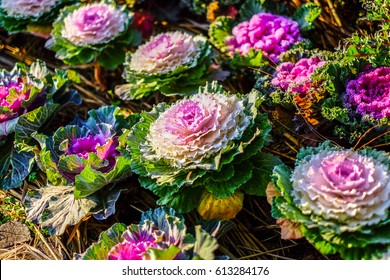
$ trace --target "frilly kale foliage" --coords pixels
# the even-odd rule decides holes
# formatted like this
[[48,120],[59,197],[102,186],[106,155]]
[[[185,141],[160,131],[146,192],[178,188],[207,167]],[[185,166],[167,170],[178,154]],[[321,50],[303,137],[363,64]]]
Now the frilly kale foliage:
[[115,224],[108,230],[100,234],[98,242],[89,247],[83,254],[76,256],[76,259],[87,260],[182,260],[190,259],[197,260],[210,260],[215,259],[214,251],[218,248],[218,244],[215,238],[209,233],[202,229],[200,225],[194,227],[194,234],[189,233],[185,224],[183,216],[176,213],[173,209],[163,208],[158,208],[143,213],[139,224],[133,224],[129,226],[119,223]]
[[68,90],[73,73],[56,69],[52,76],[49,71],[44,62],[39,61],[34,63],[29,67],[19,62],[10,72],[1,69],[0,76],[0,86],[1,90],[0,97],[0,145],[1,149],[0,154],[0,176],[2,183],[2,188],[7,189],[19,187],[23,181],[30,173],[35,162],[34,157],[34,153],[38,148],[38,144],[33,138],[34,134],[42,131],[51,120],[55,113],[63,106],[70,103],[76,104],[80,104],[81,100],[77,92],[72,90]]
[[[274,165],[280,162],[275,156],[259,152],[264,145],[271,127],[267,120],[267,115],[258,113],[258,108],[262,101],[256,91],[238,97],[233,97],[215,82],[199,89],[199,94],[183,100],[172,106],[162,103],[156,106],[149,112],[142,112],[140,121],[134,125],[126,139],[132,159],[131,165],[133,172],[140,175],[139,180],[142,186],[150,190],[159,197],[158,203],[169,206],[181,212],[188,212],[198,206],[202,190],[206,189],[217,198],[223,198],[233,194],[236,190],[240,189],[250,194],[263,195],[268,182],[267,177]],[[205,146],[198,144],[173,144],[167,137],[164,145],[170,145],[167,149],[171,151],[164,156],[159,155],[156,151],[161,148],[158,143],[149,142],[151,127],[155,126],[157,120],[162,121],[172,110],[181,109],[187,104],[191,104],[195,99],[202,100],[202,98],[217,98],[231,102],[237,99],[238,104],[242,104],[242,109],[237,109],[241,115],[236,121],[239,120],[244,129],[238,136],[227,141],[224,147],[218,148],[218,143],[213,144],[213,138],[217,139],[232,128],[220,127],[217,122],[216,130],[209,131],[205,136],[194,136],[197,143],[204,141],[212,141]],[[228,123],[235,121],[232,116],[238,113],[233,111],[227,115],[220,118],[225,122],[231,118]],[[195,151],[199,148],[198,152],[183,152],[180,157],[174,152],[188,149]],[[213,145],[213,153],[204,150],[207,145]],[[203,123],[204,127],[203,132],[209,124]],[[158,134],[164,137],[165,131]],[[182,136],[177,135],[179,142]],[[217,105],[225,106],[227,103]]]
[[[384,252],[388,251],[390,244],[390,220],[388,204],[389,186],[389,167],[390,161],[387,153],[369,149],[364,149],[358,152],[332,147],[328,141],[318,147],[301,149],[297,157],[295,168],[293,172],[284,165],[276,166],[274,170],[273,181],[280,196],[273,197],[272,214],[275,219],[288,219],[298,224],[303,235],[323,254],[334,254],[339,253],[345,259],[379,259]],[[332,175],[332,168],[329,164],[332,160],[339,162],[334,166],[343,169],[352,167],[347,165],[344,160],[339,161],[338,157],[345,158],[356,167],[354,175],[349,176],[345,173],[338,173],[341,177],[346,176],[339,181],[338,177]],[[314,177],[318,180],[323,180],[321,176],[313,176],[310,172],[314,171],[318,173],[319,168],[325,172],[323,186],[326,186],[327,190],[317,185]],[[347,185],[356,191],[352,193],[345,189]],[[313,199],[312,191],[318,193],[317,200]],[[365,176],[372,176],[371,180],[360,180]],[[365,169],[365,173],[359,173],[358,169]],[[320,161],[320,168],[316,165]],[[299,190],[294,186],[299,185]]]

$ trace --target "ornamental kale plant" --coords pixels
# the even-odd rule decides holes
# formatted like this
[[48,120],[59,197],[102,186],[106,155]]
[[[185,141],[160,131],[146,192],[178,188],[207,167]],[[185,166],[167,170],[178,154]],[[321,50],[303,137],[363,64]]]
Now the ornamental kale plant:
[[121,144],[118,139],[122,134],[124,129],[129,129],[133,123],[133,118],[126,120],[119,114],[119,108],[114,106],[106,106],[98,109],[89,111],[89,118],[84,121],[78,118],[71,124],[60,128],[54,132],[53,136],[41,136],[42,150],[40,154],[41,166],[46,173],[49,181],[54,185],[74,185],[74,195],[77,199],[86,197],[94,193],[109,184],[121,180],[130,175],[130,160],[121,153]]
[[199,226],[195,226],[195,234],[188,233],[183,216],[176,213],[173,209],[163,208],[158,208],[143,213],[139,224],[134,224],[127,226],[121,223],[114,224],[111,228],[101,234],[98,241],[90,247],[82,254],[76,256],[76,259],[87,260],[184,260],[188,259],[199,260],[208,260],[215,259],[214,251],[218,248],[218,244],[215,238]]
[[199,85],[203,84],[208,80],[209,72],[209,67],[211,64],[212,50],[206,37],[200,35],[195,36],[179,31],[173,32],[167,32],[151,37],[149,41],[142,45],[133,53],[128,52],[126,57],[124,77],[128,84],[123,85],[116,88],[116,93],[120,98],[125,100],[138,99],[157,91],[167,95],[172,94],[190,94],[195,93]]
[[373,144],[383,143],[387,141],[386,135],[381,135],[386,132],[388,127],[388,116],[386,112],[386,95],[389,89],[387,67],[379,66],[374,68],[369,59],[363,58],[351,58],[344,53],[340,52],[333,53],[315,50],[303,50],[298,49],[285,52],[282,56],[282,62],[271,75],[267,76],[258,74],[255,88],[259,90],[265,98],[267,105],[273,107],[282,106],[283,110],[293,113],[294,128],[312,134],[311,130],[316,129],[319,133],[332,138],[336,137],[341,145],[351,145],[365,139],[362,143],[373,140]]
[[55,70],[55,74],[51,75],[45,63],[39,61],[34,63],[29,67],[20,63],[16,64],[14,68],[9,72],[3,69],[0,72],[0,172],[0,176],[2,183],[2,189],[7,189],[19,187],[31,171],[34,164],[34,152],[37,148],[37,144],[32,138],[33,134],[42,129],[51,119],[55,113],[64,105],[68,103],[80,104],[81,100],[76,91],[67,91],[70,81],[67,71]]
[[241,22],[232,29],[232,37],[226,41],[227,49],[233,54],[238,51],[240,55],[246,55],[252,48],[256,51],[262,51],[264,56],[273,61],[278,62],[280,54],[285,51],[295,43],[302,40],[299,28],[297,22],[282,16],[276,15],[269,13],[260,13],[255,15],[248,21]]
[[288,92],[291,94],[297,94],[301,97],[305,97],[308,93],[311,86],[311,80],[310,78],[316,68],[323,66],[326,62],[318,57],[313,57],[311,58],[303,58],[296,62],[295,64],[291,62],[285,62],[280,64],[276,69],[273,79],[271,80],[271,84],[276,87]]
[[303,5],[296,11],[292,18],[270,12],[266,4],[262,1],[248,0],[242,6],[239,13],[242,22],[237,22],[230,17],[220,16],[210,25],[209,36],[211,41],[222,53],[231,58],[231,64],[238,66],[248,66],[257,67],[267,65],[270,61],[274,63],[279,62],[279,56],[284,52],[292,48],[297,44],[305,41],[301,33],[307,31],[313,28],[312,23],[320,13],[321,9],[313,4]]
[[0,0],[0,26],[7,30],[10,33],[14,33],[24,31],[28,31],[38,35],[40,34],[45,37],[49,37],[46,33],[50,33],[50,28],[52,23],[58,15],[59,11],[62,7],[77,2],[74,0]]
[[281,194],[273,198],[272,211],[273,217],[277,219],[288,219],[298,224],[303,235],[321,252],[325,254],[332,254],[339,253],[344,259],[374,259],[381,258],[382,254],[390,249],[390,182],[389,169],[390,163],[388,154],[374,149],[364,149],[359,151],[349,150],[331,146],[329,141],[316,148],[304,148],[298,153],[294,170],[290,171],[285,165],[275,166],[273,180],[276,190]]
[[[152,191],[160,197],[157,203],[171,207],[180,212],[189,212],[200,204],[202,193],[208,192],[217,200],[232,196],[242,202],[243,196],[234,194],[240,190],[250,194],[263,195],[273,164],[279,160],[269,154],[258,153],[263,146],[271,127],[265,114],[259,114],[258,107],[262,101],[256,91],[246,95],[231,95],[215,82],[199,89],[199,93],[170,105],[163,103],[156,105],[151,112],[142,112],[140,121],[132,127],[131,132],[127,138],[127,144],[131,152],[132,160],[131,165],[133,172],[140,175],[139,180],[142,186]],[[207,217],[224,218],[224,214],[214,216],[208,214]]]
[[40,223],[42,227],[47,229],[51,235],[59,235],[63,233],[68,225],[74,225],[91,212],[97,220],[103,220],[115,213],[115,204],[125,186],[117,183],[131,175],[130,158],[122,154],[123,144],[119,140],[120,136],[129,132],[128,130],[137,119],[137,115],[131,115],[126,119],[120,115],[120,108],[113,106],[106,106],[98,109],[89,111],[89,118],[84,121],[77,117],[72,123],[64,127],[60,127],[52,136],[36,135],[41,144],[42,148],[39,156],[41,169],[46,173],[48,180],[47,186],[41,188],[27,195],[26,200],[28,219],[36,223]]
[[115,69],[118,65],[124,61],[126,48],[130,46],[139,45],[141,37],[139,32],[130,28],[130,25],[133,19],[133,13],[128,10],[125,5],[118,5],[115,1],[109,0],[102,0],[101,2],[95,3],[79,3],[62,9],[60,15],[53,24],[52,39],[46,46],[56,52],[56,57],[61,60],[70,65],[78,65],[86,63],[97,63],[108,69]]
[[388,115],[386,112],[386,97],[389,90],[387,67],[383,67],[379,66],[375,68],[371,65],[368,59],[356,58],[350,60],[343,55],[338,54],[339,57],[329,62],[312,76],[314,81],[319,84],[324,92],[324,97],[321,101],[321,113],[325,120],[332,121],[334,129],[333,132],[339,139],[351,144],[364,138],[369,141],[374,138],[374,143],[382,143],[387,141],[383,134],[388,130]]
[[270,75],[264,75],[258,72],[255,88],[259,90],[263,95],[268,106],[274,108],[281,106],[290,114],[295,123],[296,128],[307,122],[312,125],[319,125],[324,119],[321,114],[321,101],[324,101],[326,91],[321,87],[321,83],[314,81],[314,75],[321,67],[325,65],[329,55],[327,52],[316,50],[304,50],[298,49],[285,52],[281,58],[281,62],[274,70],[270,68]]

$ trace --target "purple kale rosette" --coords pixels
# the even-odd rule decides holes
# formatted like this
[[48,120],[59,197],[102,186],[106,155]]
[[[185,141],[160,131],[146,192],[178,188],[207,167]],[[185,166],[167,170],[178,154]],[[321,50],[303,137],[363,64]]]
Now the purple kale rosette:
[[128,129],[131,125],[131,121],[125,120],[119,113],[119,108],[114,106],[106,106],[89,112],[89,118],[84,121],[78,119],[72,124],[60,128],[51,136],[47,136],[42,144],[43,148],[40,155],[43,169],[47,173],[48,179],[53,185],[74,185],[74,194],[76,198],[83,198],[93,194],[107,185],[121,180],[130,175],[131,171],[130,166],[130,159],[122,155],[118,138],[122,135],[124,129]]
[[345,106],[351,109],[364,118],[369,118],[375,120],[379,120],[384,118],[389,119],[390,115],[390,67],[380,67],[368,70],[359,74],[357,78],[349,81],[346,86],[346,91],[344,101]]
[[70,80],[66,71],[56,70],[55,74],[51,75],[45,63],[39,61],[32,63],[30,68],[23,64],[16,64],[14,68],[9,72],[5,70],[0,70],[0,144],[1,150],[0,163],[2,167],[0,170],[0,177],[2,181],[2,188],[7,189],[19,187],[31,171],[34,164],[34,152],[37,147],[37,143],[33,140],[33,134],[41,131],[59,109],[64,105],[68,103],[80,104],[81,102],[77,92],[67,90],[71,80]]
[[303,40],[299,28],[299,23],[286,17],[269,13],[260,13],[255,15],[248,21],[241,22],[232,29],[232,37],[226,39],[226,44],[229,52],[233,54],[237,52],[241,55],[247,55],[251,49],[257,51],[261,51],[265,57],[275,62],[279,62],[279,55],[283,52],[287,51],[293,44]]
[[83,254],[76,256],[76,259],[87,260],[186,260],[190,259],[197,260],[208,260],[215,259],[214,251],[218,248],[218,243],[214,237],[199,226],[195,226],[194,234],[188,233],[183,217],[172,209],[162,207],[142,213],[140,224],[133,224],[129,226],[119,223],[115,224],[109,229],[100,235],[98,242],[89,247]]
[[311,87],[311,76],[314,72],[314,70],[324,65],[325,61],[318,57],[313,57],[311,58],[302,58],[295,63],[289,62],[284,62],[277,66],[276,70],[271,81],[271,83],[273,86],[291,94],[298,94],[302,98],[308,94]]
[[240,22],[230,17],[224,16],[217,17],[211,24],[209,30],[209,35],[211,43],[219,49],[223,55],[229,58],[230,64],[237,67],[241,66],[258,67],[279,62],[281,54],[293,48],[299,44],[309,48],[307,41],[303,36],[305,32],[313,28],[312,22],[317,18],[321,11],[320,7],[313,4],[306,4],[301,6],[292,16],[276,14],[276,11],[271,11],[266,3],[261,3],[257,1],[247,0],[241,7],[239,14]]

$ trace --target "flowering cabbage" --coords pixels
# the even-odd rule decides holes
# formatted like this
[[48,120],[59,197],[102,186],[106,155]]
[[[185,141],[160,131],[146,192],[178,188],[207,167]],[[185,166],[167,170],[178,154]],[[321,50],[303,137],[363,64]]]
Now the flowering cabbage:
[[187,229],[184,223],[184,218],[172,209],[162,208],[159,208],[143,213],[139,224],[133,224],[127,227],[123,224],[119,223],[115,224],[109,229],[101,234],[98,241],[86,250],[83,254],[76,256],[76,259],[89,260],[171,260],[200,259],[215,259],[214,252],[218,247],[216,239],[211,235],[199,226],[195,226],[195,237],[191,234],[187,233]]
[[164,94],[183,94],[194,93],[199,85],[208,77],[208,69],[211,64],[212,49],[205,37],[200,35],[195,36],[179,31],[160,33],[152,38],[146,43],[142,45],[133,53],[127,53],[124,76],[128,84],[116,88],[116,94],[123,99],[138,99],[155,91],[159,90]]
[[285,52],[281,58],[281,62],[276,68],[272,75],[262,75],[258,74],[255,88],[262,92],[269,105],[274,107],[282,105],[286,107],[294,121],[295,127],[300,127],[304,124],[319,125],[323,119],[321,115],[321,105],[320,101],[325,98],[325,91],[320,85],[320,83],[315,83],[313,78],[318,70],[317,69],[322,67],[326,64],[327,58],[327,52],[315,50],[305,50],[299,48]]
[[35,30],[35,27],[47,25],[49,28],[60,10],[64,5],[70,4],[76,2],[73,0],[0,0],[0,26],[6,29],[8,32],[13,33],[23,31]]
[[41,129],[61,106],[72,101],[78,105],[81,101],[77,93],[73,91],[65,92],[69,84],[68,73],[64,71],[56,70],[55,75],[51,75],[43,62],[35,62],[29,67],[22,64],[16,64],[14,68],[9,72],[5,70],[0,70],[0,163],[1,167],[0,172],[0,177],[2,181],[2,188],[6,189],[19,187],[30,172],[34,163],[34,156],[33,151],[36,146],[32,139],[32,134]]
[[273,159],[270,155],[262,154],[256,155],[263,145],[266,137],[271,128],[267,120],[267,116],[259,114],[257,108],[261,102],[256,91],[241,97],[227,93],[214,81],[199,89],[199,93],[191,97],[179,101],[169,106],[164,103],[159,104],[150,112],[142,112],[140,121],[133,126],[127,140],[132,156],[132,171],[140,175],[139,179],[142,186],[151,190],[160,197],[157,203],[167,205],[181,212],[187,212],[198,206],[203,188],[218,198],[224,198],[233,194],[236,190],[240,189],[252,194],[262,194],[264,190],[261,185],[266,179],[259,181],[259,177],[269,175],[263,167],[269,164]]
[[278,219],[286,218],[300,225],[303,235],[319,249],[324,254],[335,253],[339,252],[344,259],[370,259],[379,258],[382,253],[390,248],[390,217],[389,213],[390,203],[390,161],[387,153],[369,149],[359,151],[347,150],[331,146],[328,141],[318,147],[302,149],[297,157],[295,168],[292,173],[283,165],[275,167],[273,179],[276,188],[282,195],[273,199],[273,216]]
[[298,22],[292,20],[285,17],[268,13],[260,13],[255,15],[248,21],[242,22],[233,28],[232,32],[233,38],[227,39],[226,44],[229,50],[233,53],[238,51],[242,56],[248,53],[250,49],[254,49],[257,51],[262,51],[264,56],[275,62],[279,61],[279,55],[287,50],[292,45],[297,42],[302,40],[299,28]]
[[[387,67],[378,66],[374,69],[367,58],[356,57],[352,59],[345,55],[336,53],[324,66],[315,71],[311,77],[313,81],[317,86],[315,93],[322,95],[321,100],[316,105],[316,111],[322,115],[323,123],[329,124],[330,130],[334,133],[328,137],[336,136],[341,140],[348,142],[351,144],[358,141],[364,143],[373,140],[372,145],[388,142],[387,137],[377,137],[386,132],[388,127],[388,118],[386,115],[386,88],[388,75],[386,75]],[[376,129],[371,129],[374,125]]]
[[89,118],[85,121],[77,119],[71,124],[64,127],[60,127],[52,136],[48,136],[41,140],[42,148],[40,155],[42,166],[47,175],[49,181],[55,185],[74,185],[74,196],[77,198],[83,198],[89,196],[109,184],[120,180],[130,175],[130,160],[123,155],[120,151],[121,146],[118,139],[122,133],[122,129],[128,129],[131,125],[131,121],[126,121],[123,117],[119,115],[119,108],[114,106],[106,106],[89,112]]
[[390,99],[389,101],[390,93],[390,67],[380,67],[359,74],[357,78],[349,81],[346,87],[345,102],[345,106],[351,109],[360,115],[369,117],[376,120],[390,117]]
[[239,15],[242,22],[236,22],[233,18],[224,16],[219,17],[210,25],[209,36],[211,41],[221,52],[229,57],[233,66],[246,66],[257,67],[265,65],[270,61],[279,62],[279,55],[291,48],[299,42],[305,42],[302,36],[302,32],[310,30],[313,26],[312,23],[318,16],[321,12],[321,8],[313,4],[306,4],[297,9],[291,19],[283,15],[278,15],[273,11],[267,12],[272,9],[264,1],[248,0],[240,7]]
[[273,78],[271,81],[271,85],[278,87],[283,90],[293,94],[296,93],[301,97],[305,97],[310,89],[311,80],[310,78],[316,68],[323,66],[326,63],[318,57],[311,58],[301,58],[297,63],[287,62],[282,63],[277,67]]
[[125,5],[121,6],[110,0],[104,0],[97,3],[80,3],[64,8],[56,20],[53,25],[52,40],[46,45],[51,49],[56,52],[56,57],[61,60],[70,65],[77,65],[85,63],[96,62],[104,67],[108,69],[114,69],[124,60],[126,47],[130,45],[135,45],[139,43],[140,39],[140,34],[136,31],[129,28],[133,18],[133,13],[127,10]]

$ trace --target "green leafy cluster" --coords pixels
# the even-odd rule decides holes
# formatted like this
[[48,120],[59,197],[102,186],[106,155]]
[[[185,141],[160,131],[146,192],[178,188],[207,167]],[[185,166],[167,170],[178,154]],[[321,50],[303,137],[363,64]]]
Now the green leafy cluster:
[[[293,186],[291,180],[291,171],[286,165],[279,165],[274,168],[274,173],[272,177],[275,187],[281,196],[277,196],[273,198],[272,211],[272,216],[276,219],[288,219],[299,224],[302,232],[306,239],[310,242],[323,254],[334,254],[339,253],[343,259],[379,259],[383,253],[389,249],[390,245],[390,215],[384,220],[372,226],[361,226],[354,231],[341,231],[337,221],[329,221],[326,226],[319,224],[316,220],[324,219],[319,216],[309,215],[305,215],[295,203],[295,198],[293,194]],[[340,150],[340,148],[332,147],[329,140],[317,147],[311,147],[302,149],[297,156],[296,167],[302,162],[306,162],[315,155],[325,150],[334,151]],[[365,149],[358,152],[362,155],[372,157],[389,167],[390,161],[386,153],[375,150]]]
[[[0,73],[0,78],[4,79],[15,76],[26,79],[26,86],[30,92],[29,99],[22,102],[22,106],[24,113],[9,120],[1,122],[0,131],[0,177],[2,181],[2,189],[18,188],[31,171],[35,163],[34,153],[38,148],[37,142],[33,138],[34,133],[42,131],[57,111],[67,104],[80,104],[81,100],[77,92],[73,90],[68,90],[68,86],[70,85],[73,73],[56,69],[54,75],[50,74],[49,70],[43,62],[37,61],[29,67],[20,63],[16,64],[14,68],[9,73],[3,69]],[[0,107],[0,113],[8,113],[11,111],[6,107]],[[10,90],[11,94],[17,94],[17,92]]]
[[58,0],[56,6],[52,8],[49,12],[43,14],[37,17],[36,16],[30,17],[17,16],[17,17],[10,16],[4,9],[0,8],[0,27],[6,29],[9,33],[13,33],[22,32],[28,30],[30,26],[51,26],[55,20],[59,13],[60,9],[67,5],[70,5],[78,1],[74,0]]
[[[335,53],[333,59],[329,60],[326,64],[313,74],[313,81],[319,85],[326,94],[326,98],[321,103],[321,113],[325,120],[334,122],[334,135],[350,144],[356,142],[366,131],[374,126],[378,126],[366,137],[368,140],[380,135],[387,130],[388,124],[386,119],[377,120],[359,115],[344,106],[343,98],[346,91],[346,86],[349,81],[356,78],[360,73],[373,66],[368,59],[359,57],[352,58],[342,53]],[[379,138],[378,141],[383,142],[385,138]]]
[[388,55],[390,51],[390,37],[389,33],[390,27],[390,1],[370,0],[362,0],[362,5],[366,12],[360,19],[361,22],[369,22],[371,26],[377,26],[377,28],[373,28],[369,31],[364,30],[354,33],[351,37],[347,39],[347,44],[343,46],[342,51],[348,58],[352,59],[358,57],[365,57],[374,67],[385,66],[390,66],[390,60]]
[[[70,41],[62,37],[62,30],[64,26],[64,19],[71,13],[84,5],[82,2],[74,5],[68,6],[61,10],[60,14],[53,24],[53,29],[51,34],[52,40],[48,41],[46,45],[48,48],[56,52],[56,57],[69,65],[79,65],[89,63],[96,63],[107,69],[112,70],[114,69],[124,61],[127,48],[131,46],[137,46],[141,41],[141,34],[137,31],[130,28],[132,17],[127,23],[123,32],[119,34],[108,43],[80,46],[74,44]],[[119,8],[130,16],[130,12],[125,5],[119,6],[115,1],[109,0],[104,0],[100,2],[115,6]]]
[[[250,94],[241,96],[246,110],[245,114],[251,116],[252,120],[250,126],[245,130],[241,139],[230,142],[226,148],[202,161],[202,166],[195,169],[181,168],[171,165],[169,160],[162,158],[155,161],[145,160],[139,146],[144,145],[151,125],[169,106],[163,103],[156,106],[149,112],[142,112],[140,121],[134,125],[126,141],[131,152],[132,160],[131,165],[133,172],[140,175],[139,180],[142,186],[150,190],[159,197],[158,204],[170,206],[180,212],[188,212],[198,206],[203,187],[218,198],[223,198],[232,194],[240,188],[249,194],[263,195],[271,173],[273,166],[280,163],[279,159],[271,155],[258,152],[264,145],[271,128],[266,114],[259,114],[258,109],[262,101],[257,92],[253,90]],[[230,94],[215,82],[199,89],[199,92],[218,93]]]
[[[208,260],[215,259],[214,251],[218,248],[218,243],[214,237],[199,225],[194,227],[194,234],[188,233],[185,225],[183,216],[178,214],[172,209],[162,207],[142,213],[140,224],[133,224],[129,226],[119,223],[114,224],[111,228],[101,233],[97,242],[92,245],[82,254],[76,255],[75,259],[84,260],[107,260],[113,247],[125,241],[128,235],[131,239],[133,236],[141,242],[144,237],[148,235],[154,235],[160,248],[148,248],[143,255],[144,259],[159,260],[183,260],[187,259],[198,260]],[[137,242],[134,240],[128,240],[126,242]]]
[[138,71],[131,68],[130,64],[132,53],[128,52],[126,58],[124,65],[125,68],[124,77],[127,83],[123,85],[116,87],[115,92],[122,100],[127,100],[140,99],[154,92],[159,91],[165,95],[187,95],[195,93],[200,85],[205,84],[209,77],[209,68],[213,54],[212,49],[206,37],[198,35],[192,39],[199,44],[200,48],[188,63],[179,65],[171,71],[167,73],[151,73],[144,71]]

